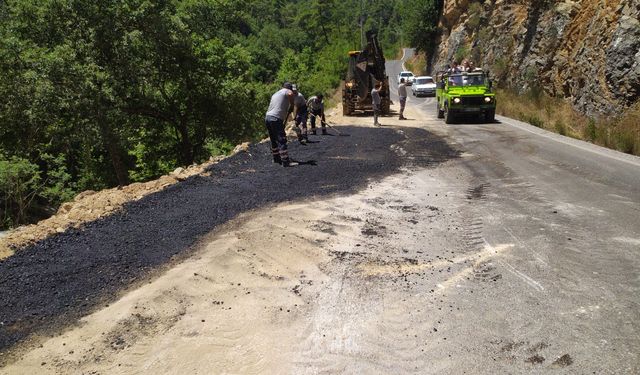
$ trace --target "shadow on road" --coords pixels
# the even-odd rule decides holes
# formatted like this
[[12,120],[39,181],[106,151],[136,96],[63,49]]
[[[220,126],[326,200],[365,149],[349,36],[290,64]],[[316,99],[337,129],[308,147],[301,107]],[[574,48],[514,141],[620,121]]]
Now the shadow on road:
[[493,124],[498,124],[502,123],[498,120],[494,120],[493,122],[486,122],[482,116],[472,115],[457,114],[453,122],[448,126],[455,125],[476,125],[481,124],[479,125],[486,124],[486,125]]

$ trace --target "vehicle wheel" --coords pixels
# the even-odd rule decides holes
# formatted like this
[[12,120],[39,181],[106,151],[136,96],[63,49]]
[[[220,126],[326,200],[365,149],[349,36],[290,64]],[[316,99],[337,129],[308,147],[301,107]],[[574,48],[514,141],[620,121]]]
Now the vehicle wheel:
[[390,112],[390,100],[386,99],[387,100],[383,99],[381,105],[381,111],[383,115],[388,115]]
[[437,118],[444,118],[444,111],[441,110],[438,102],[436,101]]
[[485,122],[490,123],[494,123],[495,121],[495,109],[490,109],[492,110],[487,110],[485,113]]
[[350,102],[346,102],[348,103],[343,103],[343,114],[344,116],[348,116],[352,115],[355,111],[355,106]]
[[450,124],[453,123],[454,119],[454,115],[449,110],[447,105],[445,105],[444,110],[444,116],[445,122],[446,124]]

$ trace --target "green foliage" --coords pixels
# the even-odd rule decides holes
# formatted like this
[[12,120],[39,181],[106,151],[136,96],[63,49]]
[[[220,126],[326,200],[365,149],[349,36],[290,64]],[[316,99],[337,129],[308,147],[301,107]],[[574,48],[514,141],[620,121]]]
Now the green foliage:
[[216,156],[229,154],[235,147],[235,145],[224,139],[210,139],[204,147],[211,156]]
[[470,52],[469,46],[465,44],[466,45],[461,45],[457,48],[455,53],[454,55],[454,59],[459,63],[461,63],[469,54],[469,50]]
[[468,16],[469,14],[468,20],[466,24],[471,32],[475,31],[479,27],[483,10],[482,4],[478,2],[474,2],[469,5],[467,12]]
[[493,72],[500,80],[504,78],[508,71],[509,65],[508,66],[508,61],[506,58],[502,57],[497,57],[499,58],[496,58],[492,67]]
[[637,136],[633,132],[627,131],[616,131],[614,135],[616,149],[624,153],[633,154],[637,146]]
[[39,186],[40,180],[40,176],[38,166],[29,162],[28,160],[17,157],[12,157],[8,159],[0,159],[0,211],[2,222],[6,225],[12,225],[26,223],[28,211],[32,204]]
[[557,133],[564,136],[567,135],[566,127],[565,126],[563,122],[559,120],[555,122],[555,129]]
[[589,141],[593,142],[596,138],[597,136],[596,121],[592,118],[590,118],[585,128],[584,134],[584,138]]
[[45,164],[45,178],[46,182],[39,193],[40,196],[47,199],[50,204],[57,206],[64,202],[72,199],[76,192],[73,187],[72,177],[67,170],[65,156],[62,154],[55,156],[48,154],[41,155],[41,159]]
[[482,47],[483,46],[489,42],[492,35],[492,28],[489,26],[487,26],[482,28],[477,32],[476,37]]
[[532,115],[526,120],[532,125],[540,128],[544,128],[544,122],[538,117],[536,115]]
[[[360,19],[365,30],[376,29],[385,51],[395,51],[402,45],[413,45],[422,50],[433,47],[440,0],[372,0],[366,1],[311,0],[307,2],[276,0],[160,0],[91,1],[87,0],[0,0],[0,155],[6,155],[4,168],[23,177],[29,172],[36,180],[25,180],[28,199],[51,211],[78,192],[89,189],[94,190],[155,178],[180,166],[206,160],[213,154],[227,153],[234,144],[264,138],[263,116],[271,94],[286,80],[296,82],[307,97],[319,93],[330,94],[338,85],[346,69],[347,51],[360,48]],[[2,202],[8,205],[2,213],[15,224],[27,221],[29,209],[14,195],[3,195]]]
[[403,24],[408,43],[416,48],[418,51],[430,54],[436,46],[437,27],[441,11],[443,4],[443,0],[409,0],[402,2]]

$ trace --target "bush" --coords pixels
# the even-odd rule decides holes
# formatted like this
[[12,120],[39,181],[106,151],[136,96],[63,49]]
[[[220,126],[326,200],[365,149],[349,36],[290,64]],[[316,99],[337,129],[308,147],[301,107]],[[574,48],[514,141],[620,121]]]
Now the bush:
[[544,128],[544,122],[540,118],[535,115],[533,115],[529,117],[527,122],[528,122],[532,125],[540,128]]
[[226,140],[222,139],[212,139],[207,141],[204,147],[211,156],[216,156],[229,154],[233,150],[235,146],[230,142]]
[[467,23],[468,29],[473,32],[477,29],[480,24],[483,9],[481,4],[477,2],[473,2],[469,7],[467,12],[469,16]]
[[72,183],[72,177],[67,170],[65,157],[62,154],[55,156],[48,154],[42,154],[41,159],[46,165],[46,176],[44,185],[39,195],[47,200],[48,203],[57,208],[61,204],[72,199],[77,194]]
[[29,162],[28,160],[16,157],[13,157],[7,160],[0,159],[0,196],[2,219],[3,226],[9,226],[19,224],[27,223],[28,211],[39,188],[40,180],[40,175],[38,166]]
[[500,57],[495,59],[492,69],[494,73],[498,79],[503,79],[505,76],[508,70],[508,61],[505,57]]
[[539,100],[534,100],[535,94],[529,91],[525,94],[521,94],[515,89],[497,89],[498,101],[497,113],[523,121],[542,128],[546,124],[552,130],[560,134],[587,141],[624,152],[636,155],[640,155],[640,104],[635,105],[621,112],[619,116],[600,118],[590,118],[576,111],[569,102],[548,96],[543,91],[539,95]]
[[556,121],[555,125],[555,129],[558,134],[565,136],[567,132],[566,133],[566,128],[564,124],[560,121]]
[[466,45],[462,45],[457,48],[457,49],[454,56],[455,60],[459,63],[469,55],[469,47]]
[[636,146],[636,137],[633,133],[626,131],[616,131],[614,134],[616,149],[624,153],[633,154]]
[[596,123],[594,119],[590,118],[585,128],[584,132],[584,136],[585,140],[587,140],[591,142],[595,142],[597,134]]

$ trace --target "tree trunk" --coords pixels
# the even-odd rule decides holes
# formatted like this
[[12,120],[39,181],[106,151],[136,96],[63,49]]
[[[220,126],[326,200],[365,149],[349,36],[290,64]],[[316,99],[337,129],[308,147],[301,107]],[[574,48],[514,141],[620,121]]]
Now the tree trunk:
[[177,123],[176,122],[177,129],[180,135],[180,141],[178,145],[179,149],[179,154],[178,156],[181,164],[185,166],[193,164],[194,160],[193,145],[190,139],[189,134],[187,123],[187,119],[185,117],[181,117]]
[[123,152],[116,134],[112,130],[104,118],[101,115],[99,119],[100,123],[100,127],[105,145],[111,160],[117,180],[119,186],[129,185],[128,169],[123,160]]

